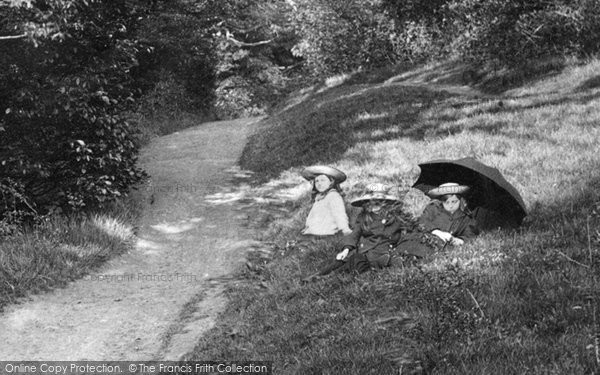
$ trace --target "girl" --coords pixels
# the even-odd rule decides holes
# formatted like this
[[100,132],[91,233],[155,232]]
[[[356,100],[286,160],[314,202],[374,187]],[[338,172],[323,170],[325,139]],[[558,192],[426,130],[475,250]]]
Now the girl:
[[420,258],[426,257],[437,251],[443,250],[447,245],[458,246],[463,245],[466,239],[473,237],[479,233],[476,223],[469,210],[464,195],[471,188],[455,183],[445,183],[429,191],[427,195],[434,199],[424,210],[418,221],[420,233],[409,236],[399,244],[399,251]]
[[353,206],[362,208],[361,212],[357,217],[353,231],[342,239],[342,249],[337,255],[335,261],[329,263],[318,272],[304,279],[305,281],[309,281],[319,276],[325,275],[337,269],[362,273],[372,268],[383,268],[391,265],[395,256],[394,248],[403,235],[413,228],[413,223],[409,216],[401,211],[401,202],[398,196],[388,192],[389,188],[381,184],[370,185],[368,192],[352,202]]
[[312,194],[313,205],[307,217],[305,227],[301,234],[319,236],[330,236],[339,233],[348,234],[352,232],[349,225],[344,202],[341,193],[340,183],[346,179],[346,175],[338,169],[326,166],[313,166],[304,169],[301,173],[303,177],[311,182],[313,187]]

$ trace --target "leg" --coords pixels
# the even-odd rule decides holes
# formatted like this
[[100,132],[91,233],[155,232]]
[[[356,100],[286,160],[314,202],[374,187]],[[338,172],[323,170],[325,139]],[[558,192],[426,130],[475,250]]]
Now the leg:
[[328,274],[344,266],[346,262],[337,260],[332,260],[334,261],[329,262],[323,267],[319,270],[317,274],[320,276],[323,276]]
[[368,259],[366,255],[356,253],[349,258],[346,265],[345,264],[344,270],[350,272],[363,273],[369,271],[371,268],[371,264]]
[[366,257],[371,267],[378,269],[384,268],[389,266],[391,258],[389,252],[379,252],[375,253],[371,251],[371,252],[366,253]]
[[402,254],[411,255],[420,258],[424,258],[433,254],[436,250],[435,246],[426,242],[425,240],[419,240],[411,239],[402,242],[397,245],[396,250]]

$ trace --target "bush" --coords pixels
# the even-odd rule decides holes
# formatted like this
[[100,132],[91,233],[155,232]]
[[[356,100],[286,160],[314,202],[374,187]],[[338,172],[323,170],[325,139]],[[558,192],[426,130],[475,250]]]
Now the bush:
[[[157,109],[142,108],[146,115],[148,109],[158,113],[163,108],[171,114],[173,110],[180,111],[207,111],[214,102],[215,72],[211,27],[215,21],[207,21],[210,15],[197,15],[185,6],[178,3],[164,4],[164,8],[154,13],[142,21],[138,34],[145,48],[141,49],[138,59],[139,63],[132,71],[137,88],[147,96],[144,100],[148,101],[148,105],[155,103],[159,105]],[[168,94],[174,94],[177,98],[168,98]]]
[[350,71],[360,67],[367,68],[385,65],[396,62],[397,58],[392,39],[396,29],[394,21],[383,9],[380,1],[368,0],[353,0],[349,2],[303,0],[296,3],[297,8],[293,15],[292,23],[300,40],[292,49],[294,55],[304,58],[304,68],[307,74],[316,77],[321,77]]
[[413,63],[428,60],[436,56],[443,56],[445,55],[440,36],[442,34],[438,31],[435,31],[422,22],[411,21],[406,23],[401,33],[394,35],[393,41],[396,54]]
[[597,41],[600,34],[600,3],[592,0],[579,0],[570,2],[537,0],[533,1],[517,0],[444,0],[422,3],[387,0],[383,3],[403,29],[394,40],[398,53],[413,60],[437,58],[441,56],[461,58],[476,64],[490,65],[495,68],[524,63],[529,60],[555,56],[578,55],[590,55],[598,52],[599,48]]
[[214,110],[219,118],[229,118],[243,116],[261,115],[271,106],[275,104],[287,91],[288,80],[286,75],[291,73],[286,68],[297,63],[289,51],[294,39],[286,16],[289,11],[289,6],[283,2],[271,1],[262,2],[244,1],[229,2],[223,17],[231,21],[214,33],[214,45],[216,85]]
[[193,100],[187,94],[184,85],[176,80],[172,73],[162,70],[158,77],[158,81],[152,89],[150,90],[141,98],[139,107],[137,113],[143,116],[153,118],[173,118],[182,112],[189,110],[192,106]]
[[[39,32],[45,32],[46,22],[55,21],[56,28],[48,38],[33,39],[34,44],[19,40],[0,45],[0,64],[11,68],[0,74],[0,89],[3,105],[0,115],[0,183],[3,194],[0,198],[0,221],[29,213],[42,214],[58,211],[75,211],[85,208],[102,206],[127,192],[128,187],[143,177],[143,172],[135,166],[137,150],[133,129],[120,115],[133,104],[133,93],[129,71],[137,62],[135,57],[139,47],[129,35],[135,28],[135,21],[140,16],[139,9],[131,3],[108,6],[100,1],[69,7],[58,1],[36,11],[33,17],[23,9],[22,17],[28,16],[41,23]],[[10,29],[11,24],[2,24],[2,28]]]

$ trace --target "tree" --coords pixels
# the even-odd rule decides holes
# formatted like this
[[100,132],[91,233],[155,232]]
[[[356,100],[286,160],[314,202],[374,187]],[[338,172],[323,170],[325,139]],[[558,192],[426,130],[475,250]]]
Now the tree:
[[0,26],[0,35],[27,35],[21,38],[0,41],[0,106],[0,219],[21,211],[33,215],[59,210],[75,210],[99,206],[126,193],[129,187],[143,176],[143,172],[135,165],[137,149],[132,128],[121,115],[134,101],[130,71],[137,63],[138,43],[133,37],[138,20],[148,12],[148,5],[135,1],[114,2],[95,0],[59,0],[37,1],[14,0],[1,2],[0,15],[4,21]]
[[297,0],[293,2],[294,10],[291,15],[293,25],[300,41],[292,48],[295,55],[304,58],[306,74],[318,77],[350,71],[359,67],[368,68],[389,64],[397,61],[392,41],[392,37],[396,30],[395,24],[383,7],[383,3],[378,0],[353,0],[345,2],[341,2],[330,0]]
[[271,0],[259,2],[246,0],[230,0],[221,2],[220,17],[222,21],[216,26],[214,35],[215,51],[217,61],[216,70],[217,77],[216,98],[216,109],[221,117],[235,117],[241,115],[261,114],[285,93],[289,85],[289,79],[294,73],[293,68],[302,61],[294,57],[290,51],[297,39],[290,22],[291,9],[287,2],[282,0]]

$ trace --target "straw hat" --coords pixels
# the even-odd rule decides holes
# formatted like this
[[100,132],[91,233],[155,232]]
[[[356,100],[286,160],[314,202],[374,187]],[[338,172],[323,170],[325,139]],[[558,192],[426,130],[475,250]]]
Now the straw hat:
[[394,190],[392,186],[379,183],[375,184],[372,184],[367,187],[367,191],[362,195],[351,202],[351,205],[357,207],[362,207],[366,203],[371,200],[380,200],[388,202],[399,202],[400,200],[399,196]]
[[335,168],[327,166],[319,165],[315,165],[313,166],[307,167],[301,171],[301,174],[305,179],[310,180],[315,179],[319,175],[325,175],[333,179],[338,183],[345,181],[347,177],[343,172]]
[[439,185],[439,187],[430,190],[427,194],[434,197],[441,196],[449,194],[463,194],[470,190],[470,187],[465,185],[460,185],[457,183],[446,183]]

